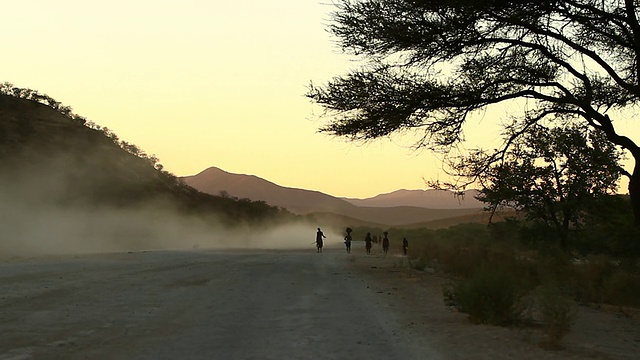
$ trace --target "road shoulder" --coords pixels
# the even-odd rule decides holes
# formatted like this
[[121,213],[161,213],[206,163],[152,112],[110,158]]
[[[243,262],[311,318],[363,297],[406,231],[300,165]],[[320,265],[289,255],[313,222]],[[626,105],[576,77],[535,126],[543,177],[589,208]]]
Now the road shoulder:
[[407,260],[399,256],[375,254],[369,255],[350,255],[346,260],[355,273],[359,274],[367,283],[371,290],[391,304],[400,316],[407,331],[426,341],[446,359],[635,359],[640,352],[640,321],[612,313],[581,307],[577,321],[571,333],[564,340],[564,349],[552,351],[543,349],[540,344],[543,338],[538,328],[509,328],[485,325],[473,325],[465,315],[445,306],[442,295],[442,286],[450,281],[445,276],[432,272],[424,272],[410,269]]

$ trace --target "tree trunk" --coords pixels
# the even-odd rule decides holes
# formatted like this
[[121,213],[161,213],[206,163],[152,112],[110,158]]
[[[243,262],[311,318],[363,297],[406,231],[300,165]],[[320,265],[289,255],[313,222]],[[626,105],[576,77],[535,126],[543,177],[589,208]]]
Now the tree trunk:
[[630,152],[634,162],[633,174],[629,174],[626,170],[623,174],[629,177],[629,184],[628,188],[633,214],[634,224],[636,228],[640,228],[640,154],[640,147],[636,143],[626,136],[622,136],[617,134],[614,128],[611,120],[608,115],[597,117],[602,126],[595,128],[604,131],[608,139],[615,144]]
[[630,197],[631,204],[633,212],[634,223],[636,227],[640,227],[640,168],[637,161],[633,171],[629,179],[629,184],[628,188]]
[[566,207],[563,213],[562,232],[559,234],[561,235],[560,240],[560,245],[562,250],[566,253],[568,250],[568,246],[569,230],[571,222],[570,220],[572,215],[570,210]]

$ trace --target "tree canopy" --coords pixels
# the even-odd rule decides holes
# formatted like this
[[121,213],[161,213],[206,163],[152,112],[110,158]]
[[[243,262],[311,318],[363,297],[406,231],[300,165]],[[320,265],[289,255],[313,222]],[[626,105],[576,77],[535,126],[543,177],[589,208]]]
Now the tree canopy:
[[640,224],[640,147],[631,139],[620,134],[615,125],[617,111],[637,104],[640,100],[640,13],[639,0],[343,0],[338,2],[329,29],[337,38],[342,49],[365,60],[365,66],[318,86],[312,83],[306,96],[324,107],[332,117],[319,131],[356,140],[369,140],[389,135],[397,131],[410,129],[422,134],[417,146],[436,150],[449,149],[464,139],[463,125],[475,111],[519,100],[527,101],[520,113],[511,114],[507,138],[502,147],[485,160],[492,162],[501,161],[506,150],[535,123],[581,122],[602,133],[609,142],[628,151],[637,163],[631,171],[620,170],[630,179],[629,186],[636,222]]
[[[585,126],[575,126],[548,128],[538,125],[534,125],[515,141],[505,155],[503,161],[490,167],[483,179],[484,183],[479,195],[478,199],[488,204],[490,209],[494,210],[501,207],[509,207],[523,212],[526,219],[541,223],[554,231],[560,242],[561,247],[566,249],[570,231],[584,226],[589,213],[600,198],[615,193],[620,175],[619,164],[622,154],[612,143],[606,140],[601,132],[591,131]],[[468,163],[473,165],[477,159],[471,159]],[[474,158],[483,155],[473,154]]]

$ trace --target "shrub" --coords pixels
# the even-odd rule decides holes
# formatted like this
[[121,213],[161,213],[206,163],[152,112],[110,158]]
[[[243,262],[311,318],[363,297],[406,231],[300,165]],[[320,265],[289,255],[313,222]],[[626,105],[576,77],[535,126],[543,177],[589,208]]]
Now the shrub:
[[478,269],[470,278],[460,281],[454,284],[450,294],[445,293],[445,301],[448,301],[448,305],[452,305],[458,310],[468,314],[471,321],[475,323],[498,325],[512,324],[521,320],[527,307],[523,305],[523,299],[526,292],[521,283],[513,273],[497,268],[484,267]]
[[602,286],[603,296],[603,302],[613,305],[620,306],[640,307],[640,276],[632,274],[622,270],[617,270],[604,280]]
[[592,255],[581,261],[581,263],[575,265],[575,272],[574,287],[576,296],[581,302],[588,303],[601,303],[605,301],[604,286],[607,279],[611,277],[615,270],[615,266],[613,262],[608,256],[602,255]]
[[575,295],[578,300],[584,303],[603,303],[618,306],[627,306],[636,307],[640,306],[640,276],[637,270],[637,260],[633,259],[617,259],[604,255],[593,255],[581,260],[579,264],[574,265],[575,270],[573,275],[574,277],[572,284]]
[[442,251],[439,257],[439,261],[441,261],[442,267],[445,272],[454,276],[461,277],[468,277],[472,276],[476,269],[486,262],[486,248],[480,244],[475,244],[467,246],[461,246],[457,245],[449,249]]
[[540,287],[536,293],[537,304],[544,324],[544,331],[546,338],[543,344],[548,348],[557,349],[561,347],[561,340],[570,330],[575,320],[577,313],[577,307],[574,301],[562,294],[556,286],[545,285]]

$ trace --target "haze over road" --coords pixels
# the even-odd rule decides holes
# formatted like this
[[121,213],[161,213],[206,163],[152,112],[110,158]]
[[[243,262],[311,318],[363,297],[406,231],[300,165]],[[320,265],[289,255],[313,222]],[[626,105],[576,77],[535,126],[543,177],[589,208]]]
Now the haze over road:
[[428,339],[407,330],[407,323],[398,314],[399,305],[392,303],[349,267],[350,256],[341,249],[328,249],[320,255],[311,248],[307,250],[187,251],[167,251],[52,257],[8,261],[0,264],[0,359],[84,358],[97,359],[345,359],[365,358],[386,359],[440,359],[430,348]]

